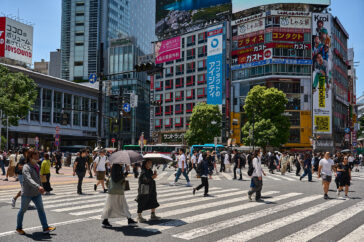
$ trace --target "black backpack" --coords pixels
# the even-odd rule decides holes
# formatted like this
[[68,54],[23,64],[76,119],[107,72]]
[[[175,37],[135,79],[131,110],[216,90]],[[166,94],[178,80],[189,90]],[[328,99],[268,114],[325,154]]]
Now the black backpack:
[[253,173],[255,169],[252,163],[253,162],[249,162],[248,172],[247,170],[247,172],[248,176],[252,176]]

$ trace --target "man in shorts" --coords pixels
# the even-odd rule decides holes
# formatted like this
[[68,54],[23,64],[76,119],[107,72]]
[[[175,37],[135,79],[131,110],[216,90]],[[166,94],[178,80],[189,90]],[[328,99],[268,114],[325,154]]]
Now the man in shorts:
[[106,154],[105,156],[106,151],[105,150],[101,150],[100,153],[100,155],[95,158],[94,163],[94,167],[93,165],[94,172],[96,175],[97,182],[94,186],[94,190],[96,191],[99,184],[101,184],[105,194],[107,191],[107,189],[105,189],[104,181],[106,172],[106,166],[109,166],[109,164]]
[[322,177],[322,182],[324,193],[324,199],[329,199],[328,194],[329,186],[331,182],[332,178],[332,171],[334,171],[334,166],[335,166],[334,162],[330,157],[330,152],[326,152],[323,158],[324,159],[321,159],[319,163],[318,174],[318,178]]

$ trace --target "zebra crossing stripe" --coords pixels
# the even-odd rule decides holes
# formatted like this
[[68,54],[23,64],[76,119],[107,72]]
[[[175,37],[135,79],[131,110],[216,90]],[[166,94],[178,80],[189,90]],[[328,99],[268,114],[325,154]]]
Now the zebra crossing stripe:
[[265,178],[269,179],[276,180],[280,181],[280,179],[272,176],[264,176],[263,180],[264,179],[267,179]]
[[223,172],[221,174],[226,178],[229,180],[232,180],[233,177],[229,174],[231,173],[227,173]]
[[362,225],[347,235],[338,242],[348,242],[346,241],[355,242],[360,242],[364,241],[364,224]]
[[[159,202],[170,201],[185,199],[184,201],[179,201],[170,203],[162,204],[160,208],[172,207],[175,206],[187,204],[201,201],[197,199],[187,199],[193,197],[193,195],[187,195],[187,196],[171,198],[159,199]],[[81,206],[70,208],[62,209],[57,209],[58,211],[53,210],[51,211],[59,212],[59,210],[61,210],[61,212],[66,211],[78,210],[93,207],[100,207],[105,205],[105,203],[98,203],[100,204],[89,206]],[[91,210],[76,212],[70,213],[70,215],[78,216],[83,215],[97,213],[101,212],[104,209],[97,209]],[[215,192],[216,194],[223,193],[226,191],[230,192],[235,191],[237,190],[235,189],[232,189],[228,190],[223,190],[219,191],[219,190]],[[134,201],[132,200],[126,201],[129,202]],[[134,207],[132,204],[130,207]]]
[[[224,241],[228,242],[237,241],[247,241],[258,237],[280,228],[304,219],[315,214],[323,211],[334,206],[344,202],[344,200],[330,200],[329,202],[325,202],[321,204],[314,206],[304,210],[285,217],[280,218],[258,226],[251,229],[220,240],[220,242]],[[296,236],[289,241],[297,241]],[[305,232],[308,232],[305,228]]]
[[163,171],[160,175],[159,173],[156,179],[155,178],[156,181],[161,180],[166,174],[167,176],[167,172],[165,171]]
[[215,176],[212,176],[212,180],[221,180],[221,177],[220,179],[219,175],[216,174]]
[[296,181],[296,179],[294,179],[284,176],[286,175],[281,175],[280,178],[283,179],[290,181]]
[[232,219],[226,220],[213,224],[190,230],[187,232],[180,233],[172,236],[182,239],[190,240],[216,232],[223,230],[230,227],[254,220],[258,218],[268,216],[290,208],[302,205],[313,201],[321,198],[322,200],[322,195],[315,195],[306,197],[279,205],[275,206],[255,212],[236,217]]
[[329,230],[343,222],[360,213],[364,211],[364,201],[362,201],[350,206],[345,208],[345,209],[338,212],[331,216],[326,218],[319,222],[311,225],[291,235],[286,237],[279,241],[293,241],[297,242],[310,240],[323,233]]
[[[261,205],[260,203],[244,203],[246,204],[241,204],[236,206],[224,208],[222,209],[216,210],[209,212],[200,214],[180,219],[182,220],[175,220],[160,224],[156,225],[154,225],[144,228],[146,229],[154,231],[160,231],[173,228],[175,227],[193,223],[204,220],[231,213],[244,210],[250,208],[255,207]],[[273,202],[293,197],[299,195],[303,194],[301,193],[288,193],[290,194],[286,194],[270,199],[270,202]],[[240,198],[240,201],[245,201],[247,200],[246,196],[245,198]],[[210,204],[208,204],[208,208],[210,208]],[[271,193],[265,193],[268,195]]]
[[175,179],[175,172],[171,172],[173,173],[166,179],[169,181],[174,181]]

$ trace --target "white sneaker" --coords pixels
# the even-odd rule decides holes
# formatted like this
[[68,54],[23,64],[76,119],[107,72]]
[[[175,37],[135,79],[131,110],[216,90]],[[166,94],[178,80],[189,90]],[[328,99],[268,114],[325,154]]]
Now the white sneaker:
[[190,182],[187,182],[187,185],[185,186],[190,187],[192,186]]
[[175,186],[177,184],[175,182],[171,182],[170,184],[171,186]]

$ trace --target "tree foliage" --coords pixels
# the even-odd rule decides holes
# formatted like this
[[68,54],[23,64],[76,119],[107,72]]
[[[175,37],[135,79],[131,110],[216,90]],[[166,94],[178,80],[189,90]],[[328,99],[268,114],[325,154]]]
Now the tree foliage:
[[283,115],[286,105],[288,101],[284,93],[275,88],[266,88],[266,87],[257,85],[251,89],[245,101],[244,110],[249,121],[242,127],[243,141],[246,144],[253,145],[252,133],[254,122],[254,145],[262,147],[265,149],[268,146],[278,147],[287,142],[289,137],[289,131],[290,123],[288,117],[284,116]]
[[[214,137],[221,136],[221,125],[222,117],[218,105],[209,105],[205,103],[198,103],[194,108],[191,116],[189,128],[184,136],[186,140],[189,145],[211,143],[214,141]],[[217,124],[211,124],[214,120]]]
[[9,125],[17,125],[19,119],[25,117],[32,108],[36,99],[38,94],[34,80],[20,72],[14,73],[4,66],[0,65],[0,110],[2,110],[4,116],[9,118]]

